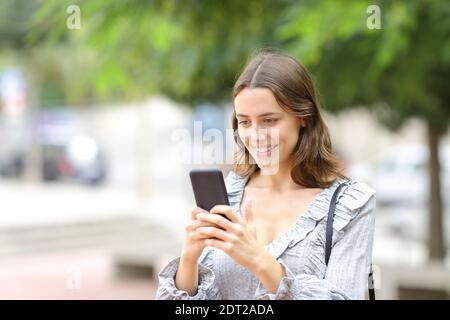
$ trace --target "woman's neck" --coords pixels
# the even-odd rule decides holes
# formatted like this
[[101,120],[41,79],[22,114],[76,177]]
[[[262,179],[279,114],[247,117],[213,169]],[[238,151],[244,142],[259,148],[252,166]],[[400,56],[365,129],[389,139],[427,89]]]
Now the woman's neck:
[[304,187],[300,186],[294,182],[291,176],[292,165],[280,165],[278,169],[275,171],[266,170],[262,169],[256,171],[252,178],[254,181],[254,187],[265,188],[270,189],[276,191],[283,191],[303,189]]

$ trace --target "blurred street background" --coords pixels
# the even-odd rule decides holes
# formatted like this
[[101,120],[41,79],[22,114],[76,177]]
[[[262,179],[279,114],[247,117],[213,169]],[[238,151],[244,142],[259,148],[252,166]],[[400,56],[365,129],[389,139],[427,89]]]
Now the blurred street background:
[[378,299],[450,299],[450,89],[450,3],[446,1],[268,1],[120,0],[60,1],[5,0],[0,3],[0,299],[154,299],[159,269],[180,252],[190,211],[194,203],[188,172],[195,167],[218,167],[226,174],[231,167],[227,157],[233,149],[231,126],[231,93],[234,81],[250,55],[262,48],[277,48],[295,57],[309,68],[318,87],[325,119],[330,129],[334,149],[345,165],[347,175],[368,184],[377,191],[376,226],[373,259]]

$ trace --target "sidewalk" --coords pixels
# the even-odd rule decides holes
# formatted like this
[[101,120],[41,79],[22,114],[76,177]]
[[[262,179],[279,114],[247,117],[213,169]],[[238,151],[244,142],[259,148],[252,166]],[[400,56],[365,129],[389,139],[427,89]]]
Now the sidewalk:
[[108,252],[90,249],[60,253],[38,254],[14,257],[7,259],[2,259],[0,263],[0,299],[121,299],[132,299],[147,300],[154,299],[157,287],[157,283],[152,279],[147,277],[135,278],[116,278],[114,271],[114,266]]

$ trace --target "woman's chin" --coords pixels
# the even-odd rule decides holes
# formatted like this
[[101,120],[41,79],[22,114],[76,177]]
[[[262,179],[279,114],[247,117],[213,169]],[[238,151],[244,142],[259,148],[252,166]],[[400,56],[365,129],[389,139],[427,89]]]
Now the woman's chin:
[[256,163],[260,169],[269,170],[271,170],[275,168],[278,168],[278,161],[270,157],[260,157],[256,158]]

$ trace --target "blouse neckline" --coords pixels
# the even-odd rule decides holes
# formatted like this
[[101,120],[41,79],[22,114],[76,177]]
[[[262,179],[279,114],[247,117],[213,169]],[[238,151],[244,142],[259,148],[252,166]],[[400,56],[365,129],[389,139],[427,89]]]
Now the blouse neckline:
[[[305,238],[315,227],[320,220],[326,216],[326,212],[324,215],[323,207],[318,206],[319,203],[329,203],[332,194],[337,187],[343,180],[342,178],[337,178],[331,185],[320,192],[315,196],[308,206],[299,216],[294,224],[286,231],[280,234],[271,242],[263,247],[277,258],[289,246],[297,243]],[[236,210],[238,214],[242,216],[240,208],[244,192],[249,180],[249,177],[243,177],[234,173],[237,177],[239,181],[236,197]]]

